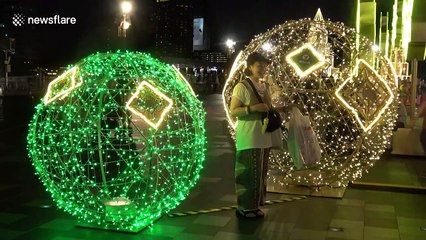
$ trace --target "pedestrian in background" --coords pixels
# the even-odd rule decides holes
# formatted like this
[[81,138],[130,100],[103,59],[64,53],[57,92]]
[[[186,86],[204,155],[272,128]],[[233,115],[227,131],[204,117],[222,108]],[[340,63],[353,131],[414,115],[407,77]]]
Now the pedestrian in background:
[[426,154],[426,115],[426,87],[423,87],[422,92],[423,90],[423,94],[421,99],[421,103],[419,109],[417,113],[417,117],[422,117],[423,119],[423,125],[422,130],[420,136],[420,140],[423,148]]
[[417,118],[423,118],[422,130],[420,134],[420,141],[425,152],[426,154],[426,120],[425,122],[426,116],[426,87],[422,88],[423,94],[421,98],[421,102],[417,112],[415,115],[414,120],[413,118],[410,122],[410,127],[412,128],[415,124],[417,120]]

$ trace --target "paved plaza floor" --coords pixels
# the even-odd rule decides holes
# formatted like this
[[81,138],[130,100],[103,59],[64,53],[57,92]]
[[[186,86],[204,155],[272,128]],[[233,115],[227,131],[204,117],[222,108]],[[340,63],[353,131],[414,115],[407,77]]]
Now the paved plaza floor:
[[[286,194],[268,193],[268,200],[293,200],[267,205],[263,209],[267,216],[263,219],[255,221],[236,219],[234,210],[226,210],[210,213],[172,217],[165,215],[149,227],[136,234],[100,230],[78,227],[74,218],[68,214],[56,208],[48,193],[44,189],[36,176],[26,153],[26,131],[28,122],[31,116],[31,103],[28,107],[3,109],[0,121],[0,239],[45,240],[91,240],[95,239],[140,240],[152,239],[157,240],[176,239],[195,240],[267,239],[288,240],[347,240],[351,239],[382,240],[386,239],[417,240],[426,239],[426,193],[418,188],[425,187],[426,159],[421,158],[394,156],[387,154],[359,181],[367,184],[350,186],[346,190],[342,198],[308,197],[304,198]],[[220,94],[201,96],[207,113],[206,127],[208,140],[207,155],[200,179],[187,198],[172,213],[224,208],[235,205],[233,162],[235,150],[228,133]],[[380,183],[406,187],[388,188],[380,187]],[[418,187],[410,190],[409,186]],[[14,120],[9,119],[12,114]]]

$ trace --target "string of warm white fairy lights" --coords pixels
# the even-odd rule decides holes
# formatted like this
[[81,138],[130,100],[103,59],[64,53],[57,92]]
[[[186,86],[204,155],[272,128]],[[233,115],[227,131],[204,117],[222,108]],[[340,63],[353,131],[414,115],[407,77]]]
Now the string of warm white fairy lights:
[[[313,186],[324,185],[341,186],[361,176],[363,172],[368,170],[385,150],[389,143],[396,115],[397,104],[397,81],[395,72],[389,60],[378,53],[374,53],[374,59],[370,58],[373,45],[365,38],[360,38],[360,48],[356,48],[356,31],[339,23],[321,20],[302,19],[297,21],[289,21],[255,37],[237,59],[224,89],[223,96],[227,113],[233,88],[244,76],[245,60],[250,53],[257,51],[271,59],[272,63],[267,70],[267,80],[271,87],[274,106],[286,105],[292,103],[302,106],[301,112],[310,118],[312,126],[320,144],[322,153],[320,161],[310,165],[304,165],[300,170],[296,168],[287,150],[273,151],[270,158],[272,173],[272,180],[281,184],[299,184]],[[236,120],[228,116],[232,135]],[[288,122],[289,116],[284,117]]]
[[198,178],[205,156],[205,112],[183,77],[173,68],[143,53],[125,52],[94,54],[84,59],[49,84],[48,90],[42,102],[38,106],[29,128],[28,141],[29,153],[37,173],[59,207],[86,222],[105,228],[129,231],[136,231],[150,224],[161,215],[178,205],[188,194]]

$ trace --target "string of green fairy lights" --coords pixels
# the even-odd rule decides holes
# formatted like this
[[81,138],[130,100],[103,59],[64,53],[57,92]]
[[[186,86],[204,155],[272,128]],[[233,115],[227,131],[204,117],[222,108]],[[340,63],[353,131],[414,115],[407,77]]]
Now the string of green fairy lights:
[[30,124],[28,138],[29,154],[39,177],[59,207],[72,214],[85,222],[119,230],[131,230],[140,229],[150,224],[164,213],[177,206],[187,195],[198,179],[205,156],[205,146],[206,142],[204,125],[205,115],[201,102],[197,100],[185,79],[172,67],[162,63],[146,54],[134,52],[96,53],[80,61],[62,75],[50,83],[47,93],[42,102],[36,108],[36,112]]
[[[270,85],[274,107],[297,103],[303,115],[309,117],[321,149],[321,159],[314,163],[303,163],[301,168],[297,168],[287,149],[272,151],[270,158],[270,168],[275,171],[270,176],[272,181],[283,185],[332,186],[344,186],[350,181],[360,178],[378,160],[390,141],[398,107],[397,94],[398,82],[392,63],[378,52],[372,53],[372,43],[361,36],[359,48],[357,48],[356,41],[358,35],[354,30],[342,24],[324,20],[320,18],[315,20],[307,19],[286,22],[256,36],[244,50],[240,53],[235,61],[223,92],[224,106],[227,112],[232,95],[233,87],[244,78],[245,60],[251,52],[260,52],[273,62],[268,66],[266,80]],[[237,121],[228,116],[231,134]],[[288,123],[290,115],[283,116]],[[287,131],[282,134],[287,138]]]

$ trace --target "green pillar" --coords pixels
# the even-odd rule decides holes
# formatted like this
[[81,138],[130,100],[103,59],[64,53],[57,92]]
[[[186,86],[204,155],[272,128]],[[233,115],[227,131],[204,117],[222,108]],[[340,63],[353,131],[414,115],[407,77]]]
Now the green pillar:
[[[359,45],[359,37],[367,37],[371,42],[376,43],[376,0],[358,0],[357,23],[357,31],[360,35],[357,39],[357,50]],[[365,56],[365,60],[369,62],[369,63],[373,63],[373,53],[369,56]]]
[[380,51],[387,57],[389,57],[389,47],[390,35],[388,26],[389,22],[389,13],[387,13],[384,16],[382,12],[380,15],[380,24],[379,43]]

